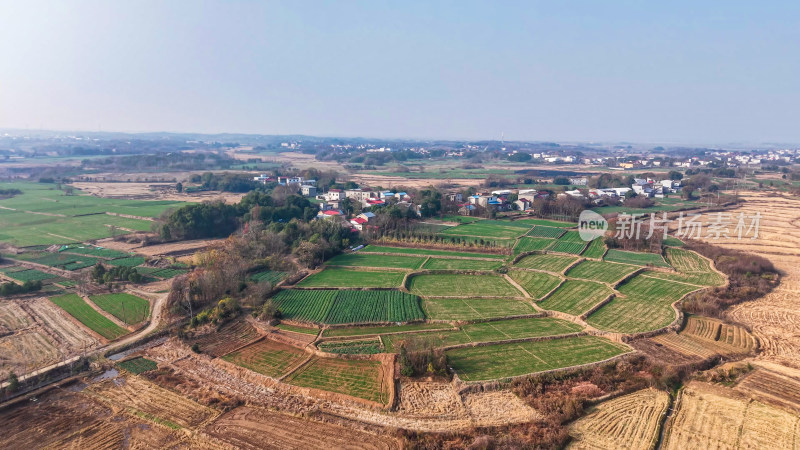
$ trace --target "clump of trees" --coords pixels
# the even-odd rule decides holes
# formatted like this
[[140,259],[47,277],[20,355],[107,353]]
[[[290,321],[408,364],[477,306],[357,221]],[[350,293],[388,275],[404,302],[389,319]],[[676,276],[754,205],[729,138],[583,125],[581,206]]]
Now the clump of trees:
[[726,309],[732,305],[764,296],[777,286],[779,275],[773,264],[767,259],[760,256],[721,247],[693,240],[687,240],[686,247],[690,250],[695,251],[711,259],[718,270],[728,276],[730,282],[725,286],[707,289],[691,295],[684,301],[683,309],[688,312],[712,317],[723,318]]
[[216,174],[208,172],[201,175],[197,173],[189,178],[192,183],[200,184],[201,188],[205,190],[214,190],[230,192],[248,192],[263,186],[258,182],[253,180],[252,176],[247,174],[233,173],[228,173]]
[[235,298],[227,297],[218,301],[216,305],[210,308],[204,309],[191,319],[190,326],[194,327],[209,323],[217,325],[223,324],[228,320],[238,315],[241,310],[239,303]]
[[29,280],[20,285],[13,282],[7,282],[0,285],[0,296],[8,296],[38,291],[42,289],[42,282],[39,280],[33,281]]
[[96,283],[103,284],[111,283],[115,281],[129,281],[134,283],[138,283],[142,282],[144,278],[142,274],[140,274],[136,268],[124,266],[113,267],[109,270],[99,261],[93,268],[91,272],[91,277]]
[[410,377],[419,376],[429,376],[438,375],[443,376],[447,374],[447,358],[445,352],[440,349],[435,349],[433,344],[419,345],[419,343],[405,342],[400,346],[399,357],[400,373],[404,376]]

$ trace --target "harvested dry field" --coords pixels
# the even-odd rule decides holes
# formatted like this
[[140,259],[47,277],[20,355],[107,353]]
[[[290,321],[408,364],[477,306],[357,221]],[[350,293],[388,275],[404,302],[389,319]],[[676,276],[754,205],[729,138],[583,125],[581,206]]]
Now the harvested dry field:
[[658,437],[661,421],[668,408],[669,398],[668,393],[652,389],[646,389],[601,403],[590,411],[587,415],[574,422],[570,428],[570,433],[574,440],[569,445],[569,449],[606,449],[610,448],[643,449],[654,448]]
[[678,333],[671,332],[659,335],[649,339],[655,344],[690,357],[701,359],[709,358],[715,355],[725,355],[748,354],[755,346],[755,340],[744,328],[724,323],[714,319],[693,316],[689,318],[686,327]]
[[12,371],[17,374],[24,374],[59,361],[62,355],[53,342],[37,330],[26,330],[0,338],[0,372],[4,378],[7,373]]
[[218,415],[217,411],[203,406],[182,396],[157,386],[137,376],[120,377],[93,384],[87,391],[87,394],[94,395],[98,399],[113,408],[120,408],[134,414],[142,414],[157,417],[169,424],[174,424],[181,427],[195,427],[207,422]]
[[[780,284],[773,292],[762,298],[735,306],[727,313],[732,320],[749,326],[762,345],[758,358],[800,368],[800,199],[783,194],[748,193],[745,197],[746,202],[729,211],[735,222],[739,213],[744,213],[749,218],[760,212],[761,216],[758,240],[746,238],[739,240],[734,236],[717,240],[709,239],[709,243],[753,253],[766,257],[783,273]],[[715,221],[715,216],[711,214],[704,218],[706,222]]]
[[204,429],[208,435],[239,448],[250,448],[254,449],[267,448],[285,449],[290,448],[317,449],[346,448],[359,449],[400,449],[400,443],[388,436],[379,436],[330,424],[308,421],[294,417],[254,407],[239,407],[225,414]]
[[796,448],[799,437],[800,416],[749,399],[733,390],[703,383],[693,382],[681,391],[673,416],[668,421],[663,449],[711,448],[752,448],[763,449],[770,448],[781,449]]
[[0,305],[0,355],[0,376],[4,376],[10,371],[14,371],[18,376],[76,355],[85,350],[91,350],[101,343],[62,311],[45,298],[38,297],[19,301],[3,301]]
[[759,364],[755,370],[746,376],[735,386],[735,390],[743,393],[759,401],[794,411],[800,414],[800,371],[770,364]]
[[129,243],[122,241],[115,241],[111,239],[98,241],[98,245],[111,249],[128,252],[135,252],[142,255],[150,257],[160,255],[179,255],[188,254],[196,252],[223,241],[225,239],[209,239],[193,240],[145,246],[135,243]]
[[182,434],[151,422],[124,414],[117,414],[110,408],[82,393],[76,392],[82,387],[78,384],[64,389],[55,389],[38,397],[36,402],[25,401],[0,410],[0,448],[41,448],[45,447],[82,449],[91,448],[123,448],[127,445],[131,448],[162,448],[176,445],[184,438]]
[[[155,200],[163,200],[193,202],[213,201],[222,200],[228,203],[238,202],[244,195],[235,193],[214,191],[205,191],[190,193],[178,193],[172,189],[167,190],[160,187],[174,187],[174,183],[156,182],[74,182],[73,186],[84,192],[98,197]],[[176,176],[180,178],[186,174],[182,173]],[[137,174],[130,174],[133,178]]]
[[253,341],[261,337],[256,329],[246,321],[232,321],[225,325],[218,331],[212,326],[207,326],[196,332],[196,334],[186,341],[190,345],[197,344],[201,352],[217,357],[224,355]]

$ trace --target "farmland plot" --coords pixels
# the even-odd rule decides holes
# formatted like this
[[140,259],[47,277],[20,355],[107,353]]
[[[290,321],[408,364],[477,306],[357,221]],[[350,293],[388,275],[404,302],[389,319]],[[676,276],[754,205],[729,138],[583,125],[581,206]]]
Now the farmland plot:
[[456,297],[461,296],[465,297],[472,296],[501,297],[521,297],[522,293],[500,276],[486,275],[441,274],[416,275],[409,281],[409,291],[420,296],[441,296]]
[[399,291],[360,291],[338,290],[282,290],[274,298],[284,318],[311,322],[340,324],[345,323],[378,322],[403,322],[423,319],[424,315],[419,305],[418,297]]
[[429,298],[422,301],[423,309],[428,317],[435,320],[469,320],[505,317],[519,315],[535,314],[536,310],[526,301],[497,298],[444,298],[435,299]]
[[746,376],[736,385],[734,389],[760,401],[800,413],[800,370],[777,367],[770,364],[761,366]]
[[567,280],[551,295],[538,304],[544,309],[558,311],[578,316],[587,311],[613,293],[611,289],[605,285],[593,282],[578,280]]
[[231,321],[218,330],[214,327],[206,327],[205,333],[192,335],[188,341],[190,345],[196,344],[201,352],[216,357],[221,356],[254,340],[260,336],[256,329],[244,319]]
[[598,259],[602,258],[606,250],[606,247],[602,239],[598,238],[591,241],[582,254],[583,257],[589,258]]
[[572,222],[567,222],[552,220],[544,219],[527,218],[523,219],[520,219],[514,222],[524,223],[530,226],[542,226],[551,227],[570,228],[575,227],[579,224]]
[[350,336],[375,335],[381,334],[394,333],[413,331],[422,331],[438,329],[453,329],[450,325],[442,323],[417,323],[397,326],[369,326],[338,328],[328,328],[323,331],[323,337]]
[[669,398],[668,393],[650,388],[601,403],[590,410],[588,414],[579,419],[570,426],[570,433],[574,440],[569,444],[568,449],[601,449],[612,448],[643,449],[654,448],[657,440],[661,421],[667,410]]
[[669,421],[663,449],[705,448],[793,448],[798,437],[798,416],[739,396],[735,392],[695,382],[689,385],[684,389],[673,414],[673,420]]
[[554,243],[552,239],[539,238],[527,237],[521,237],[517,242],[514,248],[514,254],[517,255],[521,253],[533,251],[539,251],[543,250]]
[[551,318],[522,318],[516,319],[476,323],[462,326],[459,330],[451,331],[420,333],[388,335],[382,338],[388,351],[397,350],[397,343],[407,340],[421,340],[431,344],[435,347],[440,347],[473,342],[489,342],[525,338],[558,335],[579,332],[582,326],[567,321]]
[[533,254],[523,258],[515,264],[516,267],[523,268],[527,268],[547,271],[557,273],[561,272],[579,259],[577,257],[561,255],[547,254]]
[[743,328],[738,326],[726,324],[720,321],[691,315],[688,320],[685,329],[677,333],[668,333],[650,338],[655,342],[663,346],[686,355],[702,358],[708,358],[715,355],[722,355],[741,354],[750,352],[755,345],[755,339]]
[[555,227],[543,226],[537,225],[527,233],[527,237],[556,239],[565,233],[563,229]]
[[24,328],[29,325],[30,321],[28,315],[20,308],[16,302],[6,301],[0,301],[0,335],[12,332],[16,330]]
[[111,314],[127,324],[137,324],[142,322],[149,318],[149,313],[150,305],[148,301],[139,297],[126,293],[114,293],[110,294],[93,295],[89,297],[91,301],[103,310]]
[[444,230],[439,234],[453,236],[471,236],[504,239],[515,238],[525,234],[530,229],[530,225],[515,222],[487,220],[483,220],[467,224],[461,225]]
[[671,305],[688,293],[696,289],[696,287],[647,277],[642,275],[637,275],[617,289],[627,297],[623,298],[617,297],[587,318],[588,323],[600,329],[624,333],[634,333],[655,330],[669,325],[675,318],[675,312]]
[[138,266],[145,263],[146,259],[140,256],[131,256],[133,257],[128,257],[116,259],[107,262],[109,265],[116,266],[133,267]]
[[361,398],[383,404],[387,403],[389,399],[389,390],[392,380],[386,379],[381,361],[363,360],[348,360],[329,358],[311,357],[313,358],[284,380],[288,383],[299,386],[324,390]]
[[142,357],[137,357],[135,358],[118,363],[117,366],[133,374],[137,375],[149,371],[158,369],[156,362]]
[[550,252],[563,253],[578,255],[583,251],[586,246],[585,242],[574,242],[557,240],[551,245],[546,250]]
[[66,312],[44,297],[38,297],[26,302],[26,306],[34,317],[48,330],[50,336],[56,340],[61,348],[72,353],[92,348],[99,344],[98,340],[83,328],[68,318]]
[[223,356],[222,359],[232,363],[267,376],[275,378],[279,377],[284,374],[307,358],[308,354],[303,351],[289,345],[273,341],[263,339]]
[[[375,450],[400,449],[396,440],[388,436],[379,436],[329,423],[313,421],[265,409],[248,406],[241,406],[226,413],[205,428],[204,432],[237,449],[260,449],[269,448],[282,449],[301,448],[307,450],[324,450],[350,448],[355,442],[360,449]],[[289,432],[296,430],[303,432]]]
[[613,283],[634,272],[639,268],[635,266],[598,261],[592,261],[586,260],[571,269],[567,272],[566,276],[576,278],[608,283]]
[[99,313],[90,306],[80,297],[76,294],[68,294],[50,298],[51,301],[82,323],[108,340],[114,340],[128,333],[128,330],[123,329],[107,318]]
[[474,270],[489,271],[498,269],[503,264],[502,261],[495,261],[468,259],[457,259],[431,258],[423,265],[422,269],[431,270]]
[[609,249],[604,258],[605,261],[616,262],[626,264],[637,265],[641,266],[652,265],[658,267],[670,267],[664,260],[660,254],[625,251],[616,249]]
[[0,338],[0,373],[4,379],[11,370],[20,375],[59,361],[61,353],[49,339],[38,331],[28,330]]
[[462,380],[471,381],[499,379],[547,370],[573,366],[607,359],[630,351],[626,346],[596,336],[580,336],[569,338],[508,344],[501,344],[470,348],[464,348],[447,351],[448,360],[455,371]]
[[381,341],[377,338],[361,338],[363,339],[347,340],[322,342],[318,346],[319,349],[326,352],[340,354],[376,354],[382,351]]
[[648,275],[658,278],[706,286],[715,286],[723,284],[725,280],[724,276],[711,269],[709,262],[694,252],[687,250],[675,248],[667,248],[667,254],[669,261],[680,274],[653,271]]
[[424,257],[414,256],[383,255],[381,254],[357,253],[350,253],[336,256],[327,261],[325,265],[338,266],[367,267],[409,269],[418,269],[426,259]]
[[135,415],[144,416],[173,428],[198,426],[219,414],[215,410],[203,406],[187,398],[157,386],[137,376],[128,376],[104,381],[90,386],[87,390],[112,406],[123,407]]
[[22,282],[31,281],[43,281],[57,278],[59,276],[44,272],[34,269],[28,269],[19,271],[6,273],[6,276],[17,280]]
[[512,270],[508,272],[508,276],[525,289],[533,299],[539,299],[554,289],[562,282],[561,278],[546,273],[517,270]]
[[297,284],[298,287],[318,287],[322,288],[343,287],[343,288],[350,287],[356,288],[361,287],[378,287],[395,288],[399,287],[403,280],[404,276],[404,272],[382,271],[366,271],[362,269],[327,268],[322,271],[308,276]]
[[491,259],[506,259],[505,255],[487,253],[465,252],[419,248],[395,247],[370,245],[359,251],[359,253],[382,253],[393,254],[416,255],[426,256],[459,257]]

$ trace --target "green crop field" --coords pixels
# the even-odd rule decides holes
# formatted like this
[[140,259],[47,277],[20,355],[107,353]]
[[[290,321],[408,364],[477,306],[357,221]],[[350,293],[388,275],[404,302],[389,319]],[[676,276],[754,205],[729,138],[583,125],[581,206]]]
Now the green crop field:
[[284,374],[307,358],[307,354],[303,351],[289,345],[273,341],[262,339],[223,356],[224,360],[269,377],[278,377]]
[[115,259],[107,263],[113,266],[118,266],[133,267],[138,266],[145,263],[145,257],[135,256],[134,257],[130,257]]
[[561,278],[549,274],[538,272],[518,270],[511,270],[508,274],[512,279],[520,285],[535,299],[539,299],[555,288],[561,282]]
[[514,222],[519,222],[524,223],[529,225],[542,226],[552,227],[569,228],[575,227],[579,224],[572,222],[566,222],[558,221],[543,219],[520,219]]
[[420,296],[460,296],[467,297],[471,296],[512,297],[522,297],[522,293],[500,276],[488,275],[443,274],[415,275],[409,282],[409,291]]
[[412,331],[421,331],[445,329],[454,329],[446,323],[415,323],[415,324],[384,326],[369,326],[338,328],[328,328],[323,331],[323,337],[355,336],[372,335],[407,332]]
[[0,188],[6,189],[13,188],[22,190],[23,194],[0,200],[0,206],[12,209],[0,209],[0,240],[19,246],[45,245],[75,243],[110,237],[114,234],[126,234],[129,230],[146,231],[150,230],[151,222],[147,220],[133,219],[106,214],[106,212],[144,217],[156,217],[164,210],[184,204],[179,202],[148,201],[104,198],[86,195],[66,195],[52,184],[24,182],[0,183]]
[[76,270],[70,267],[81,268],[91,266],[97,263],[98,259],[96,258],[78,255],[74,255],[61,253],[37,252],[27,252],[15,255],[10,255],[12,259],[22,260],[53,267],[63,268],[67,270]]
[[591,241],[582,254],[583,257],[598,259],[602,258],[605,252],[606,248],[602,238],[598,238]]
[[653,271],[648,273],[649,276],[669,280],[677,281],[706,286],[716,286],[725,283],[725,278],[720,274],[711,269],[710,263],[699,255],[691,251],[677,248],[667,248],[667,256],[670,263],[679,273],[678,274]]
[[498,379],[599,361],[628,352],[628,347],[596,336],[580,336],[569,338],[510,344],[501,344],[470,348],[464,348],[447,351],[448,362],[462,380],[471,381]]
[[107,339],[111,341],[129,333],[127,331],[99,313],[86,303],[81,297],[76,294],[67,294],[61,296],[51,297],[50,300],[69,314],[88,327]]
[[324,322],[327,315],[330,310],[338,291],[334,290],[281,290],[272,298],[277,304],[283,318],[320,323]]
[[420,255],[424,256],[463,257],[467,257],[489,259],[505,259],[507,255],[485,253],[469,252],[464,252],[441,250],[418,248],[394,247],[370,245],[359,251],[359,253],[377,253],[400,254]]
[[378,338],[366,338],[366,339],[331,341],[323,342],[318,345],[319,349],[325,352],[340,354],[375,354],[383,352],[381,342]]
[[522,237],[518,239],[517,243],[514,248],[514,254],[517,255],[521,253],[540,250],[543,250],[549,246],[553,243],[553,239],[539,238],[526,237]]
[[662,267],[670,267],[663,259],[661,254],[624,251],[616,249],[609,249],[603,260],[607,261],[644,266],[652,264],[653,266]]
[[90,300],[103,310],[111,314],[127,324],[136,324],[145,321],[149,316],[149,312],[150,306],[148,301],[139,297],[125,293],[114,293],[89,296]]
[[478,221],[483,219],[476,217],[470,216],[452,215],[444,215],[438,219],[446,222],[456,222],[462,224],[466,223],[470,223]]
[[471,236],[500,239],[506,239],[515,238],[525,234],[530,227],[529,225],[506,221],[481,220],[477,222],[461,225],[444,230],[439,234],[451,236]]
[[410,333],[381,336],[387,351],[397,351],[401,342],[411,342],[425,344],[419,348],[427,348],[431,346],[435,348],[468,343],[491,342],[523,338],[558,335],[577,332],[582,329],[580,325],[563,320],[551,318],[522,318],[499,321],[484,322],[465,325],[457,330],[420,333]]
[[319,329],[315,328],[299,326],[291,325],[281,323],[275,326],[281,330],[310,335],[315,335],[319,334]]
[[477,298],[435,299],[430,298],[422,300],[422,307],[428,317],[435,320],[450,320],[454,321],[496,318],[531,314],[535,314],[536,310],[527,301],[497,298]]
[[333,287],[376,287],[399,288],[403,280],[404,276],[404,272],[386,271],[368,271],[361,269],[333,268],[327,268],[322,271],[311,275],[307,277],[296,285],[300,287],[320,287],[324,288]]
[[53,279],[59,276],[44,272],[34,269],[27,269],[18,271],[4,273],[9,277],[23,282],[30,281],[41,281]]
[[645,274],[639,274],[618,288],[625,298],[616,298],[588,317],[586,322],[602,330],[626,333],[632,333],[649,331],[658,329],[668,325],[675,319],[675,312],[670,305],[697,287],[649,277]]
[[137,357],[132,359],[118,363],[117,366],[120,368],[137,375],[147,371],[156,370],[158,367],[156,362],[142,357]]
[[361,291],[339,290],[281,290],[274,298],[284,318],[311,322],[336,324],[349,323],[388,322],[404,322],[423,319],[424,316],[417,297],[400,291]]
[[264,282],[270,282],[273,286],[277,284],[285,278],[288,273],[284,272],[265,270],[267,271],[263,271],[251,274],[249,278],[253,281],[257,283]]
[[422,269],[433,270],[483,270],[488,271],[497,269],[503,264],[502,261],[477,260],[471,259],[458,259],[436,258],[430,258],[422,267]]
[[552,252],[573,254],[578,255],[583,251],[586,246],[586,242],[573,242],[557,240],[551,245],[547,249],[547,251]]
[[555,227],[541,226],[537,225],[531,230],[526,235],[530,237],[535,237],[555,239],[560,237],[561,235],[565,233],[564,229]]
[[424,257],[414,256],[408,256],[388,255],[364,253],[351,253],[335,256],[326,262],[327,265],[336,266],[370,267],[383,268],[414,269],[418,269],[426,259]]
[[559,273],[578,260],[578,257],[550,254],[533,254],[523,258],[515,264],[516,267],[542,270]]
[[662,241],[663,245],[673,247],[682,247],[685,245],[684,242],[677,238],[672,236],[665,236]]
[[578,316],[585,312],[598,303],[613,293],[613,290],[602,284],[587,281],[577,280],[567,280],[550,296],[538,304],[544,309],[558,311]]
[[389,399],[389,385],[393,380],[385,380],[380,361],[364,360],[349,360],[314,357],[310,361],[289,376],[283,381],[297,386],[320,389],[366,399],[383,404],[387,403]]
[[609,283],[613,283],[630,274],[639,269],[640,267],[621,264],[599,261],[594,261],[586,260],[569,270],[566,275],[569,277]]

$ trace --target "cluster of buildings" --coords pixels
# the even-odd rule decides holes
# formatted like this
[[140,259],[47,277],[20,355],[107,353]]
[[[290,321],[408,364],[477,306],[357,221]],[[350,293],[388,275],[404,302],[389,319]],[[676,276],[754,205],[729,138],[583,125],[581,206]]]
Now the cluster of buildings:
[[617,199],[624,202],[626,195],[631,191],[638,196],[663,198],[670,194],[676,194],[681,192],[681,182],[677,180],[657,180],[650,178],[644,179],[634,178],[634,182],[631,187],[599,188],[584,190],[577,189],[558,194],[560,196],[569,196],[580,199],[584,199],[588,198],[596,203],[600,203],[604,200],[611,199]]
[[317,194],[316,180],[310,179],[306,179],[303,177],[298,176],[290,177],[272,177],[262,174],[253,178],[254,181],[266,184],[272,182],[276,182],[281,185],[287,186],[293,184],[299,185],[300,193],[305,197],[315,197]]
[[357,188],[353,189],[331,189],[327,192],[316,196],[319,201],[320,212],[317,217],[343,216],[342,206],[342,202],[348,199],[361,205],[361,209],[367,209],[373,206],[379,206],[386,205],[388,201],[400,206],[412,208],[411,197],[405,192],[395,192],[387,190],[381,191],[374,191],[368,188]]

